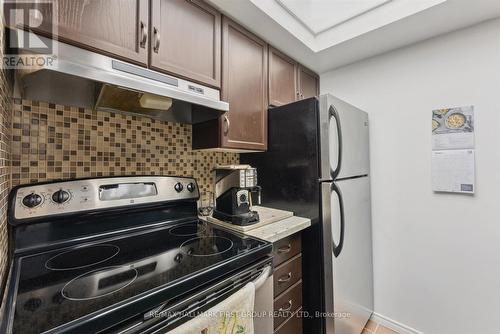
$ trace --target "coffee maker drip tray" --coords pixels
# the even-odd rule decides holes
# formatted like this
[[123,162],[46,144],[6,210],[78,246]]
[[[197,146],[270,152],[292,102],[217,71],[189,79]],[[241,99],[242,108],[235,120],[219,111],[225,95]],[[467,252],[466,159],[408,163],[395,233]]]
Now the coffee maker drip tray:
[[236,215],[232,215],[221,212],[215,209],[213,213],[213,218],[226,222],[241,226],[247,226],[255,224],[259,222],[259,215],[257,211],[250,211],[242,213]]

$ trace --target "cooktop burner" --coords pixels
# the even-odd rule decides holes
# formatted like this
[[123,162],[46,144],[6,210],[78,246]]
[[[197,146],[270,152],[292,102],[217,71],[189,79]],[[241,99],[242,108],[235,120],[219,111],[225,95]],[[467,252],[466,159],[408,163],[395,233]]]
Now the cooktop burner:
[[134,282],[138,275],[138,271],[135,268],[127,266],[117,266],[113,267],[107,267],[90,271],[76,277],[67,283],[62,289],[61,294],[67,299],[75,301],[87,300],[99,298],[116,292],[126,287]]
[[45,262],[45,267],[50,270],[72,270],[84,268],[102,263],[108,261],[120,252],[120,248],[117,246],[109,244],[101,244],[92,246],[78,248],[60,253],[52,257]]
[[205,237],[199,237],[190,239],[182,243],[180,247],[182,251],[188,255],[193,256],[211,256],[220,254],[225,252],[229,250],[233,247],[233,242],[229,239],[224,237],[214,236],[207,236]]
[[171,228],[169,231],[170,234],[176,236],[194,236],[198,234],[199,233],[203,233],[205,230],[202,225],[201,225],[197,223],[186,223],[188,224],[183,224],[177,227]]
[[[202,224],[195,220],[190,223],[185,222],[133,234],[118,236],[92,245],[74,247],[64,251],[56,250],[19,258],[19,276],[12,333],[33,334],[51,330],[67,323],[152,290],[165,289],[165,296],[158,303],[180,293],[179,282],[191,282],[181,289],[192,289],[193,285],[200,285],[208,280],[227,273],[225,269],[217,269],[223,266],[227,268],[233,266],[241,266],[254,258],[249,253],[262,254],[271,252],[268,244],[259,240],[221,229],[209,224]],[[195,283],[199,274],[216,275],[211,278],[205,276]],[[170,287],[173,281],[178,282]]]

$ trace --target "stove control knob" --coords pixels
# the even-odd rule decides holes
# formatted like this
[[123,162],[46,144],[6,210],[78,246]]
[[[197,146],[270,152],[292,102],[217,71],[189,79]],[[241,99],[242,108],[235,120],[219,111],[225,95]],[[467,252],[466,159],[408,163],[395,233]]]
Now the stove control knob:
[[66,191],[61,189],[52,194],[52,200],[56,203],[61,204],[65,202],[70,198],[70,194]]
[[181,192],[183,190],[183,186],[182,183],[179,182],[175,184],[174,188],[176,191],[177,192]]
[[22,200],[23,205],[29,208],[33,208],[37,206],[42,203],[42,198],[40,195],[33,193],[24,197]]
[[187,186],[187,190],[190,192],[193,192],[196,188],[195,184],[191,182],[191,184],[190,182]]

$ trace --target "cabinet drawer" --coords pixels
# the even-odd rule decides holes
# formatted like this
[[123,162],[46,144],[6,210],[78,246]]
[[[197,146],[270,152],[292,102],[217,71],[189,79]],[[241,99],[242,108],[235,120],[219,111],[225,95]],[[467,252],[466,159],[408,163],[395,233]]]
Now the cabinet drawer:
[[275,315],[274,320],[274,327],[275,329],[281,324],[293,315],[293,313],[299,309],[302,305],[302,281],[299,281],[274,300],[274,311]]
[[302,276],[302,258],[300,254],[276,268],[273,274],[274,280],[274,295],[275,297],[300,280]]
[[273,263],[275,267],[291,258],[295,256],[301,252],[301,235],[302,234],[298,233],[283,239],[279,240],[273,244]]
[[301,311],[301,307],[293,316],[282,324],[275,330],[274,334],[302,334],[303,332],[303,325],[302,318],[298,316]]

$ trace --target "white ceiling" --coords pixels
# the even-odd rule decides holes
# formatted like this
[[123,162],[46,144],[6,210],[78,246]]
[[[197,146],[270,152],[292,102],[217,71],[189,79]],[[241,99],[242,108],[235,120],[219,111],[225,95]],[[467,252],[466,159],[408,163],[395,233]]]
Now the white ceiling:
[[387,3],[392,0],[353,0],[349,1],[345,0],[312,0],[308,1],[300,0],[274,0],[279,4],[315,35],[321,33],[347,21],[366,13],[382,5]]
[[404,18],[446,1],[447,0],[249,0],[259,9],[278,24],[316,53]]
[[242,24],[277,48],[319,73],[398,48],[491,19],[500,17],[500,0],[281,0],[208,0],[221,11]]

